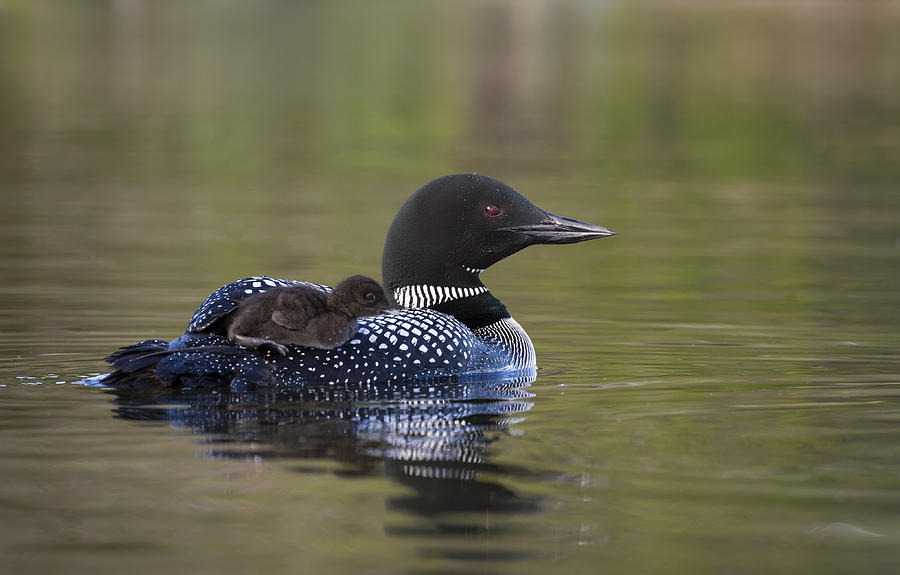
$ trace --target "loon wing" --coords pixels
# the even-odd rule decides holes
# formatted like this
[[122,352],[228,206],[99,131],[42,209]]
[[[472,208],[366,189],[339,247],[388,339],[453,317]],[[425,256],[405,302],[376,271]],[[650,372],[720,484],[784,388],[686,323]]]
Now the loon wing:
[[[285,356],[267,349],[242,347],[214,332],[188,333],[169,343],[158,340],[150,340],[124,348],[107,358],[116,370],[104,380],[104,384],[116,387],[156,385],[171,387],[265,386],[271,384],[297,385],[390,382],[476,375],[483,377],[501,373],[503,378],[521,372],[512,356],[514,350],[479,336],[454,317],[429,308],[408,308],[396,313],[358,319],[358,328],[349,341],[334,349],[321,349],[290,345]],[[525,366],[527,372],[533,374],[535,368]]]
[[325,350],[292,345],[285,356],[264,349],[244,348],[227,339],[218,324],[247,296],[280,286],[307,285],[329,293],[332,288],[317,284],[257,277],[238,281],[217,289],[196,312],[185,334],[173,341],[149,340],[124,348],[106,358],[116,370],[104,379],[104,383],[113,387],[150,385],[194,387],[283,384],[346,383],[353,381],[365,384],[464,376],[508,378],[520,372],[535,375],[534,349],[526,333],[511,317],[473,331],[455,317],[430,308],[402,308],[391,314],[360,318],[352,338],[338,348]]
[[289,317],[280,310],[274,310],[272,313],[270,318],[273,323],[288,330],[295,331],[300,331],[307,327],[309,322],[305,321],[298,321],[298,317]]
[[307,285],[328,293],[333,289],[329,286],[307,282],[278,279],[262,276],[246,278],[226,285],[214,291],[195,312],[187,328],[186,333],[201,333],[207,331],[214,324],[237,308],[241,300],[250,295],[264,292],[272,288],[301,285]]

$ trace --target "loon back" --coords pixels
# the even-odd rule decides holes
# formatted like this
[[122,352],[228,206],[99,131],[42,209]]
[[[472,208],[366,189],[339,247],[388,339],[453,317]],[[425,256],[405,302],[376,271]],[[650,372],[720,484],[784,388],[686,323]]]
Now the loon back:
[[331,351],[292,346],[284,356],[261,349],[241,349],[225,338],[223,320],[247,296],[280,286],[307,285],[328,292],[329,286],[263,277],[249,278],[218,288],[196,311],[184,335],[168,344],[156,339],[126,347],[107,358],[117,370],[104,381],[111,385],[128,385],[140,380],[170,386],[289,384],[393,381],[478,374],[518,377],[536,368],[534,348],[528,335],[480,280],[479,274],[494,263],[532,244],[571,243],[613,235],[609,229],[547,213],[500,181],[481,175],[466,174],[441,177],[423,186],[404,203],[387,233],[382,264],[383,282],[393,302],[403,309],[397,313],[358,319],[358,332],[345,344]]

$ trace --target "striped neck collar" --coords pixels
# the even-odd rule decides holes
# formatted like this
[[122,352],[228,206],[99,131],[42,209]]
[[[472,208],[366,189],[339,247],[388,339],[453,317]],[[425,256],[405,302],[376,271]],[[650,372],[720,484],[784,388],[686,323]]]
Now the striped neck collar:
[[488,292],[486,286],[468,287],[456,287],[425,285],[408,285],[393,289],[393,296],[398,305],[405,308],[430,307],[455,300],[478,295]]

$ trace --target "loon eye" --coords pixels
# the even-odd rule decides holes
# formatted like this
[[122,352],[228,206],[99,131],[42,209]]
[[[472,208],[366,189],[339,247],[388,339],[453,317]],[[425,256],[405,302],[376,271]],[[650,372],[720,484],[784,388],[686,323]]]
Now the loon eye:
[[376,301],[376,294],[372,292],[367,292],[364,296],[364,298],[368,303],[372,303]]
[[494,217],[499,216],[502,212],[498,206],[491,204],[492,205],[487,205],[484,209],[485,214],[490,217]]

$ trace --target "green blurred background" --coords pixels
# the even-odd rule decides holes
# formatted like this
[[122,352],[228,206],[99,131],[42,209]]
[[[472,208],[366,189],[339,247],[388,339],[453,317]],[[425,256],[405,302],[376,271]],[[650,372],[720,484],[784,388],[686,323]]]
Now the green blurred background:
[[[129,566],[129,571],[263,569],[269,572],[548,572],[883,573],[897,566],[900,402],[900,3],[817,1],[329,1],[0,0],[0,460],[0,571],[95,572]],[[301,475],[266,455],[260,463],[196,460],[190,440],[166,427],[130,425],[109,417],[108,398],[79,386],[22,386],[22,382],[66,383],[104,370],[103,355],[142,338],[178,336],[205,295],[227,281],[258,274],[331,283],[356,272],[379,276],[383,238],[397,208],[417,187],[442,174],[475,171],[501,179],[547,210],[610,227],[621,235],[600,242],[530,248],[482,275],[534,339],[540,367],[533,408],[491,444],[487,479],[540,501],[536,513],[468,518],[483,531],[454,530],[453,519],[416,517],[382,507],[405,490],[377,474],[357,480],[331,475],[333,461],[304,462],[328,473]],[[385,525],[409,528],[397,537]]]
[[[626,308],[636,290],[647,296],[632,302],[636,314],[655,298],[702,299],[721,289],[742,296],[779,284],[800,308],[812,297],[818,309],[874,291],[895,303],[898,229],[900,157],[900,17],[897,2],[800,2],[289,2],[4,1],[0,4],[0,271],[5,278],[3,323],[15,334],[7,344],[18,349],[23,331],[60,329],[180,331],[189,312],[218,284],[255,273],[333,282],[350,273],[378,274],[383,236],[397,207],[418,185],[445,173],[477,171],[502,179],[546,209],[612,227],[622,236],[597,245],[519,256],[484,275],[497,291],[529,306],[528,291],[507,289],[524,280],[535,282],[535,304],[545,300],[552,278],[570,291],[605,282]],[[850,320],[884,320],[883,312],[856,308]],[[860,258],[843,239],[867,245]],[[594,316],[617,313],[602,306]]]

